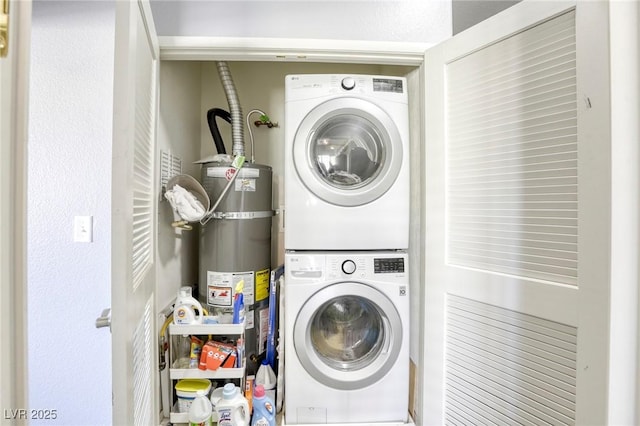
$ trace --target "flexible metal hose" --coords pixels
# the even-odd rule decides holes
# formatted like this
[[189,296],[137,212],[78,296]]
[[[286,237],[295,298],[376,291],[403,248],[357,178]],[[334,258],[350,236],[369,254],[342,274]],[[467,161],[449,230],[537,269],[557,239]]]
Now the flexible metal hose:
[[218,61],[217,66],[218,72],[228,101],[231,118],[232,132],[232,154],[235,156],[245,156],[244,133],[244,127],[242,110],[240,104],[237,94],[227,63],[223,61]]
[[251,128],[250,117],[253,113],[258,113],[262,115],[262,116],[266,116],[266,113],[261,110],[257,109],[253,109],[247,114],[246,119],[247,128],[249,132],[250,139],[251,145],[251,163],[255,162],[255,147],[254,140]]

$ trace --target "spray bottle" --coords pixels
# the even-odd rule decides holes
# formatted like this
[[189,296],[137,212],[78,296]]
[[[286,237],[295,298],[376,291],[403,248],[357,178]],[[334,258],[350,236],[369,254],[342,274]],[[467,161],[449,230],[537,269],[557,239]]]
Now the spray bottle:
[[233,315],[232,320],[233,324],[242,324],[245,319],[245,311],[243,295],[244,280],[240,280],[236,285],[233,306]]
[[190,324],[202,324],[204,313],[202,306],[192,295],[192,289],[188,285],[180,288],[176,301],[174,310],[173,319],[174,323],[183,325]]

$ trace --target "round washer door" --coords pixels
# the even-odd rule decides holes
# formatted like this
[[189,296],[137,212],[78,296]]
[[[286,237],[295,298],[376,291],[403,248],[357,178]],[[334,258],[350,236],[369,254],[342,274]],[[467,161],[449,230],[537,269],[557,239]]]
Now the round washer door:
[[369,386],[384,377],[394,365],[401,349],[403,334],[401,319],[395,306],[384,294],[368,285],[354,282],[341,282],[324,288],[311,296],[301,309],[294,324],[293,337],[297,357],[307,372],[319,382],[334,389],[353,390]]
[[382,196],[394,183],[400,171],[403,153],[400,135],[396,125],[386,112],[373,103],[357,98],[338,98],[329,100],[315,107],[302,121],[296,132],[293,144],[293,158],[298,175],[306,187],[318,197],[331,204],[350,207],[366,204]]

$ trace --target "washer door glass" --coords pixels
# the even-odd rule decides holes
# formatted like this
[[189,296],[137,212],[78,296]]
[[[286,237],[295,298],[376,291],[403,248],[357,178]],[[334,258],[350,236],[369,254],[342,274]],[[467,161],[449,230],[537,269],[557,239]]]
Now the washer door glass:
[[311,328],[311,342],[315,351],[323,362],[333,368],[345,371],[359,369],[371,363],[371,361],[378,357],[384,343],[386,330],[380,313],[370,301],[358,296],[342,296],[330,300],[317,310],[313,317]]
[[340,282],[323,288],[311,296],[304,304],[299,311],[293,327],[293,342],[298,359],[306,371],[318,381],[334,389],[353,390],[372,385],[385,376],[397,361],[401,349],[404,330],[399,313],[391,300],[378,290],[366,284],[351,282]]
[[351,189],[360,187],[368,184],[379,174],[385,161],[385,141],[377,128],[368,120],[360,116],[349,114],[345,114],[328,118],[325,122],[320,125],[309,142],[310,148],[311,161],[320,179],[324,180],[327,184],[340,189]]
[[401,170],[403,154],[403,142],[396,125],[387,113],[375,104],[358,98],[336,98],[320,104],[307,114],[298,127],[293,142],[293,161],[299,177],[306,187],[318,197],[329,203],[349,207],[366,204],[375,200],[385,194],[392,186]]

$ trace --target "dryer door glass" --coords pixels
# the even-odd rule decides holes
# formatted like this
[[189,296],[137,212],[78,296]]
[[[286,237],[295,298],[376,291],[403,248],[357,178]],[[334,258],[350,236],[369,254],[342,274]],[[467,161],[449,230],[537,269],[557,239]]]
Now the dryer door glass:
[[311,326],[311,343],[322,361],[334,369],[346,371],[359,369],[371,363],[379,354],[383,346],[385,329],[381,315],[371,302],[361,297],[355,296],[342,296],[331,300],[323,305],[315,314]]
[[374,124],[360,116],[345,114],[331,117],[319,126],[310,141],[311,153],[311,161],[315,166],[316,173],[329,185],[342,189],[357,188],[366,185],[378,175],[385,160],[384,138]]
[[296,131],[293,142],[293,163],[300,179],[311,192],[323,200],[332,204],[351,207],[369,203],[384,195],[393,185],[400,173],[403,162],[403,140],[396,124],[387,113],[375,104],[361,99],[349,98],[340,98],[326,101],[320,104],[307,114]]
[[342,282],[327,286],[314,293],[301,307],[293,325],[293,341],[296,356],[306,371],[317,380],[332,388],[345,390],[358,389],[371,385],[386,375],[395,364],[408,330],[404,330],[400,316],[393,302],[385,295],[378,290],[368,285],[352,282]]

